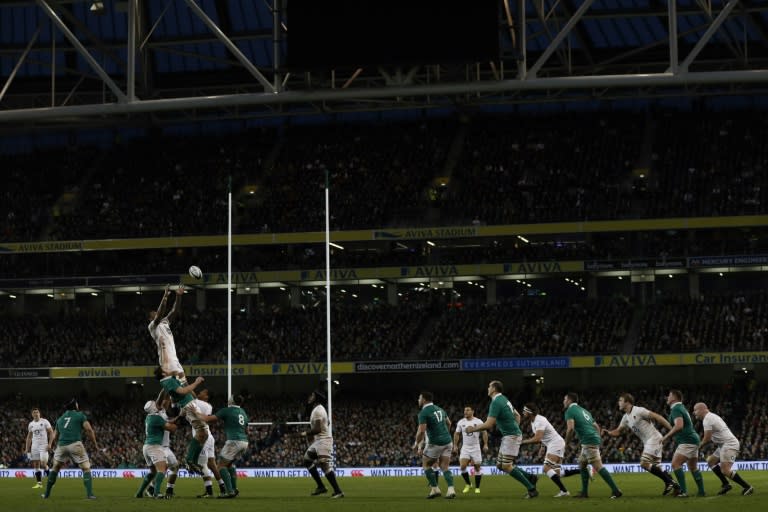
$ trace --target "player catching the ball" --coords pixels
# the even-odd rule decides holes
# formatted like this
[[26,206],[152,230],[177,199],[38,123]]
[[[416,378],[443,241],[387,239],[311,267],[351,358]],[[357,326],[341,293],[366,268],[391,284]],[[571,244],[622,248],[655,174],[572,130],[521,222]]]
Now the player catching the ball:
[[148,326],[149,332],[156,344],[160,366],[166,375],[175,374],[177,379],[181,382],[183,386],[187,384],[184,370],[177,356],[174,338],[170,325],[181,312],[181,299],[184,293],[184,286],[180,284],[175,292],[176,296],[173,307],[168,314],[168,298],[170,294],[170,285],[166,285],[163,297],[157,310],[149,313],[150,322]]

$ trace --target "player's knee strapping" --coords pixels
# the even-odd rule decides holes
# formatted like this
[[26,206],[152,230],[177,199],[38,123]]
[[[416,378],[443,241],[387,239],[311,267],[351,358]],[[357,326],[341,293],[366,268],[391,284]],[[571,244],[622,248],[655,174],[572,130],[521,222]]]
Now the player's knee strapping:
[[310,449],[305,452],[304,457],[304,465],[308,468],[313,467],[317,463],[318,455],[316,451]]
[[561,464],[552,460],[548,459],[545,459],[544,464],[553,470],[557,471],[561,469]]
[[319,456],[317,460],[317,465],[322,469],[325,474],[333,470],[331,457],[327,456]]
[[502,469],[503,466],[508,465],[512,465],[514,468],[515,457],[511,455],[503,454],[499,454],[497,461],[497,468]]

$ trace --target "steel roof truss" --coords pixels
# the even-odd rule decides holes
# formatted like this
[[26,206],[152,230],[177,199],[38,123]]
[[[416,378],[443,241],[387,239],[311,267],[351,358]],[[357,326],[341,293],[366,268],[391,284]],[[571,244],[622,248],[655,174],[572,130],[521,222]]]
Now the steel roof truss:
[[560,45],[595,0],[585,0],[553,40],[534,64],[528,71],[528,78],[535,78],[537,74],[552,54]]
[[702,36],[688,55],[680,65],[680,71],[685,73],[704,47],[727,18],[739,0],[730,0],[723,8],[718,15],[712,22],[707,30]]
[[263,86],[265,91],[275,93],[276,89],[270,82],[247,57],[203,10],[194,0],[184,0],[190,9],[212,32],[216,36],[259,83]]
[[48,0],[35,0],[38,5],[58,28],[86,61],[96,73],[103,82],[112,92],[120,103],[124,103],[129,100],[125,94],[99,64],[91,54],[71,31],[47,1]]
[[[553,41],[555,37],[549,27],[549,19],[553,18],[557,30],[560,31],[561,29],[558,22],[559,17],[554,17],[554,10],[557,5],[557,2],[546,14],[545,9],[544,0],[533,0],[533,2],[537,15],[542,26],[542,30],[551,41]],[[563,48],[558,44],[555,49],[563,67],[567,67],[568,59]],[[533,34],[530,38],[535,39],[538,34]]]

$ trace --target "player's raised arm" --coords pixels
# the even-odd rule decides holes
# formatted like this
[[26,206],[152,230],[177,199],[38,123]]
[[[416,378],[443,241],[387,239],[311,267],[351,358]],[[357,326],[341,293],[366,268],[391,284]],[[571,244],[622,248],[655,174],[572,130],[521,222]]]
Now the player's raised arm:
[[176,389],[175,392],[180,395],[185,395],[194,391],[195,388],[204,381],[204,377],[198,376],[193,383],[186,385],[188,386],[181,387],[181,386]]
[[184,293],[184,285],[181,283],[175,292],[176,296],[173,307],[168,315],[169,322],[173,322],[181,312],[181,303],[182,297]]
[[168,307],[167,305],[168,299],[170,292],[170,285],[166,285],[163,296],[153,319],[150,325],[153,329],[156,326],[158,321],[162,319],[165,315]]

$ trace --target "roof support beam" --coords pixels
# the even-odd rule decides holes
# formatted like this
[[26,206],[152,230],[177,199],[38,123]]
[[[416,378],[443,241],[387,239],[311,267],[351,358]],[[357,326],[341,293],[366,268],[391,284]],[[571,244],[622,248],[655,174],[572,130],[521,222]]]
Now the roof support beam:
[[133,101],[137,98],[135,92],[136,86],[136,37],[138,28],[137,25],[137,0],[128,0],[128,14],[127,18],[128,22],[127,33],[127,70],[126,74],[127,82],[127,96],[129,101]]
[[[590,46],[587,40],[587,37],[581,26],[576,26],[573,31],[576,40],[580,43],[582,51],[586,57],[588,64],[593,65],[594,61],[593,57],[589,49]],[[566,15],[570,17],[572,16],[570,8],[568,7],[568,3],[564,0],[561,5],[563,11]]]
[[392,98],[414,98],[437,95],[488,94],[521,91],[534,91],[576,89],[588,90],[612,87],[688,87],[698,84],[720,85],[738,83],[743,84],[768,83],[768,70],[744,70],[683,73],[676,75],[665,73],[626,75],[580,76],[546,78],[530,78],[526,80],[508,80],[468,83],[434,84],[426,85],[382,87],[363,89],[342,89],[299,92],[267,93],[253,93],[146,100],[139,100],[131,102],[23,109],[0,111],[0,123],[25,120],[50,120],[75,116],[93,116],[135,114],[148,112],[177,111],[188,109],[257,105],[270,106],[281,104],[292,104],[328,102],[343,102]]
[[557,48],[568,35],[595,0],[585,0],[577,10],[571,17],[562,29],[545,50],[543,53],[530,69],[528,72],[528,76],[532,78],[536,76],[538,72]]
[[248,71],[264,88],[268,92],[276,92],[275,88],[258,69],[210,18],[196,2],[195,0],[184,0],[193,12],[214,34],[227,48]]
[[688,71],[690,65],[695,59],[714,34],[720,27],[740,0],[729,0],[728,4],[725,5],[716,18],[712,22],[707,30],[702,36],[688,55],[680,65],[680,70],[684,73]]
[[283,7],[281,0],[273,0],[272,12],[273,18],[273,24],[272,28],[273,34],[273,72],[274,78],[273,83],[274,90],[278,91],[282,90],[282,78],[279,70],[282,65],[281,50],[282,28],[282,19],[281,19]]
[[668,0],[668,26],[670,65],[668,71],[674,74],[679,72],[678,32],[677,17],[677,0]]
[[526,6],[526,0],[518,0],[518,34],[519,50],[518,61],[518,79],[526,79],[528,74],[527,65],[527,29]]
[[54,8],[58,8],[63,18],[68,22],[78,31],[82,32],[85,37],[87,37],[94,47],[100,51],[122,69],[125,70],[125,61],[111,48],[100,39],[97,35],[92,32],[84,22],[73,14],[71,5],[65,6],[60,4],[64,3],[60,0],[48,0]]
[[46,0],[35,0],[41,9],[42,9],[87,62],[101,79],[113,93],[120,103],[125,102],[129,99],[112,79],[71,31],[62,20]]
[[[548,22],[551,17],[554,21],[556,29],[560,30],[559,23],[559,19],[555,15],[555,9],[557,5],[553,6],[547,14],[544,3],[544,0],[533,0],[532,2],[536,10],[543,31],[550,40],[553,40],[553,35]],[[558,46],[555,49],[564,68],[568,68],[568,57],[563,49]]]

